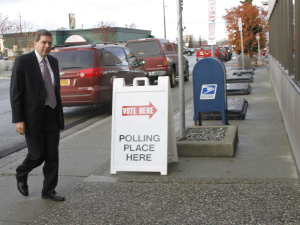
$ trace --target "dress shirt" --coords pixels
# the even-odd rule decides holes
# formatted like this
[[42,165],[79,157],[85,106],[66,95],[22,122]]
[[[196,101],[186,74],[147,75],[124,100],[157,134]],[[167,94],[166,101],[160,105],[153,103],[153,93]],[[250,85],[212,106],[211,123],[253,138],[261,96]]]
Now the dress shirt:
[[[44,65],[42,61],[43,59],[38,53],[35,49],[35,53],[40,67],[43,79],[44,81]],[[49,58],[45,57],[46,63],[47,61],[47,66],[50,73],[51,78],[53,86],[55,87],[55,81],[53,72],[48,59]],[[45,105],[48,105],[48,98],[46,98]]]

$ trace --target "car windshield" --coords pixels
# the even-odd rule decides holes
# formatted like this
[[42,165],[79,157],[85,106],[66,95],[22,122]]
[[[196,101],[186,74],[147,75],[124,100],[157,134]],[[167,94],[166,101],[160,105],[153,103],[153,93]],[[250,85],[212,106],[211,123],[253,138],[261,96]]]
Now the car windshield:
[[[202,45],[201,50],[211,50],[211,45],[205,45],[207,46],[203,46]],[[214,45],[214,49],[217,50],[218,49],[216,45]]]
[[126,47],[130,49],[136,57],[140,58],[141,57],[147,57],[158,56],[162,55],[162,53],[158,43],[156,42],[158,41],[143,41],[139,42],[129,42]]
[[74,51],[63,51],[53,52],[49,54],[53,56],[58,59],[59,69],[60,71],[67,70],[71,70],[84,69],[93,68],[94,66],[93,53],[95,52],[92,50],[78,50]]

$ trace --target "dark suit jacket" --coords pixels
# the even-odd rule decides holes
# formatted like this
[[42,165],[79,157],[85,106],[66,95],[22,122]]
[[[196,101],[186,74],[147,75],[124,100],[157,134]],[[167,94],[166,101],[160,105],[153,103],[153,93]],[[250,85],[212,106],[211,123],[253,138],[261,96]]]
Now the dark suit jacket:
[[[44,83],[40,68],[34,51],[20,56],[16,58],[13,69],[11,79],[10,94],[12,113],[12,123],[25,122],[25,127],[26,133],[36,133],[40,128],[47,94]],[[55,91],[57,103],[57,108],[59,112],[60,129],[64,129],[64,123],[63,110],[61,101],[60,90],[60,84],[58,63],[57,59],[52,56],[48,55],[48,59],[54,75],[56,86]]]

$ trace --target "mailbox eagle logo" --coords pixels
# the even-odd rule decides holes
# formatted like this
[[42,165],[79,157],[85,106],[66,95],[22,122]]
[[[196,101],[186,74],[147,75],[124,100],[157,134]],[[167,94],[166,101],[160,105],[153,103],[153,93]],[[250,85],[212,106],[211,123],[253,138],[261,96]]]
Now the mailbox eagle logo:
[[206,84],[202,85],[201,93],[200,95],[200,99],[215,99],[217,88],[217,84]]

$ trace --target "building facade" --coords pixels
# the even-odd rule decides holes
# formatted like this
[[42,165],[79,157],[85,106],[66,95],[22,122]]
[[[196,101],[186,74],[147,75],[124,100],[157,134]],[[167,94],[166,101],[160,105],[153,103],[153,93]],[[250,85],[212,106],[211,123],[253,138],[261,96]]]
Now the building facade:
[[[153,37],[150,30],[144,30],[131,28],[113,27],[106,27],[102,28],[80,29],[53,30],[51,32],[53,36],[53,45],[62,45],[70,43],[80,43],[84,44],[89,43],[110,42],[117,43],[123,45],[130,40],[145,38],[149,38]],[[3,36],[3,47],[7,49],[9,59],[12,59],[16,56],[32,51],[33,49],[34,36],[35,32],[29,32],[25,33],[5,34]]]
[[269,72],[276,95],[282,114],[290,143],[299,172],[300,172],[300,140],[299,136],[300,132],[300,57],[300,1],[286,0],[269,0],[269,26],[270,30],[269,55]]

